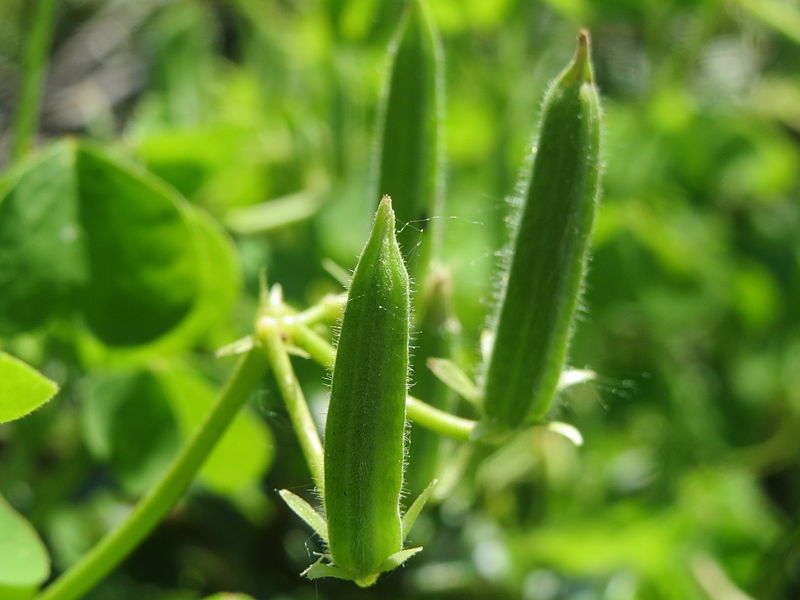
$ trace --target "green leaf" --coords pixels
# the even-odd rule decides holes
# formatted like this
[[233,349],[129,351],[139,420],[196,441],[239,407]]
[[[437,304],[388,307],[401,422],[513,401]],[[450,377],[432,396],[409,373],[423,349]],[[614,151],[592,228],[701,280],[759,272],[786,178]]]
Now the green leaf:
[[399,551],[389,556],[380,568],[380,572],[390,571],[400,566],[417,553],[423,550],[422,546]]
[[58,392],[59,386],[22,361],[4,352],[0,352],[0,423],[10,421],[25,416],[52,398]]
[[169,339],[180,343],[173,343],[172,347],[181,348],[207,334],[209,329],[229,317],[240,292],[242,278],[238,257],[232,240],[219,224],[207,212],[192,206],[187,206],[187,215],[193,227],[200,259],[200,283],[194,305],[188,317],[170,334]]
[[157,342],[150,352],[188,348],[230,312],[241,282],[233,246],[218,225],[201,211],[187,204],[180,196],[153,176],[97,147],[85,143],[61,142],[48,149],[11,176],[0,201],[0,289],[0,334],[15,334],[41,325],[58,312],[81,316],[96,340],[82,341],[85,349],[101,354],[103,345],[127,349]]
[[434,479],[415,500],[406,512],[402,518],[403,528],[403,539],[405,540],[411,531],[418,517],[431,495],[438,482],[439,481]]
[[327,543],[328,537],[328,533],[327,524],[323,516],[318,512],[307,502],[298,496],[287,490],[280,490],[279,493],[281,497],[291,510],[307,524]]
[[[200,479],[213,490],[222,494],[233,494],[257,483],[270,466],[274,452],[274,443],[272,434],[265,422],[245,407],[236,416],[205,462],[199,473]],[[211,409],[216,396],[216,389],[207,380],[188,368],[179,366],[173,366],[157,373],[159,383],[176,416],[183,436],[188,437],[199,427]]]
[[215,325],[223,323],[230,315],[241,287],[241,273],[233,243],[216,221],[203,211],[195,207],[186,206],[186,215],[190,222],[200,260],[199,271],[200,280],[196,298],[191,310],[182,321],[164,335],[142,345],[122,348],[106,346],[94,337],[88,334],[80,338],[81,349],[87,362],[123,364],[138,364],[150,357],[179,353],[201,341]]
[[0,497],[0,597],[4,600],[26,600],[34,596],[37,589],[47,578],[50,572],[50,560],[44,545],[31,525]]
[[346,580],[352,580],[352,578],[346,571],[335,565],[322,562],[323,558],[321,557],[300,574],[311,580],[328,577]]
[[252,597],[247,595],[238,593],[223,592],[206,597],[204,600],[253,600]]
[[109,465],[122,487],[131,495],[139,495],[149,488],[161,474],[178,449],[180,441],[180,431],[171,407],[157,380],[150,372],[143,371],[136,373],[118,373],[95,377],[89,383],[83,396],[81,417],[84,436],[90,453],[98,460]]
[[240,234],[256,234],[266,232],[307,220],[315,214],[320,206],[322,201],[320,191],[312,188],[261,203],[244,207],[232,209],[224,218],[225,224],[234,232]]
[[476,385],[462,369],[451,360],[443,358],[430,358],[426,361],[428,367],[438,379],[472,404],[477,405],[480,397],[479,391]]
[[85,233],[90,277],[82,296],[82,310],[89,327],[105,344],[125,346],[140,344],[158,337],[177,325],[191,310],[199,286],[198,257],[189,221],[177,195],[155,180],[122,164],[97,148],[80,145],[76,154],[77,195],[80,205],[81,225]]
[[76,290],[85,284],[88,277],[88,270],[85,258],[85,236],[79,222],[79,207],[75,197],[74,151],[72,144],[57,144],[22,167],[9,184],[0,204],[0,334],[12,334],[38,326],[58,311],[71,308]]

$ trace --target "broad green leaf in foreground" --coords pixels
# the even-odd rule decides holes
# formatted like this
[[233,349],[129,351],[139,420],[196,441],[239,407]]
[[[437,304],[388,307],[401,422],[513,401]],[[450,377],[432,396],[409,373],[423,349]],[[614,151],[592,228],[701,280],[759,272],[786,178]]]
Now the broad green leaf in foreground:
[[59,386],[22,361],[8,354],[0,352],[0,423],[16,419],[26,415],[45,403],[57,393]]
[[82,354],[89,362],[107,363],[111,361],[121,365],[140,363],[149,356],[176,354],[213,333],[213,328],[229,315],[238,296],[241,285],[241,274],[233,243],[218,223],[206,212],[193,206],[186,206],[186,214],[191,224],[199,258],[199,286],[191,310],[178,324],[163,335],[149,342],[133,347],[122,348],[106,346],[88,333],[80,338]]
[[0,333],[12,335],[40,325],[59,312],[80,315],[95,338],[107,346],[130,348],[159,340],[178,330],[184,348],[192,343],[229,308],[238,287],[238,274],[230,244],[216,226],[158,179],[95,146],[71,141],[54,145],[16,172],[0,202]]
[[135,345],[155,338],[176,325],[191,309],[198,286],[197,256],[191,229],[184,210],[168,190],[149,178],[135,172],[94,148],[79,146],[76,155],[77,197],[80,207],[80,225],[85,233],[88,252],[89,280],[82,296],[82,308],[89,327],[104,341],[113,345]]
[[76,289],[85,283],[87,276],[83,232],[79,224],[78,205],[75,201],[74,153],[71,145],[61,144],[50,148],[24,168],[0,200],[0,323],[0,334],[14,333],[39,325],[59,310],[71,306]]
[[44,545],[31,525],[0,497],[0,597],[4,600],[26,600],[34,595],[38,587],[48,577],[50,570],[50,561]]

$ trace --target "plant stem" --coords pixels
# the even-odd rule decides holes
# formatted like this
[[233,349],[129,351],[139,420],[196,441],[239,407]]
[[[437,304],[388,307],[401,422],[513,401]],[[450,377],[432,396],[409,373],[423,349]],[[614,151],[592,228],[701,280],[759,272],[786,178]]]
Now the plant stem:
[[329,295],[321,299],[318,303],[306,310],[294,316],[293,319],[308,325],[320,322],[329,322],[341,318],[346,300],[346,294],[340,294],[338,295]]
[[[407,396],[406,407],[408,418],[421,426],[443,435],[462,441],[468,441],[474,429],[478,425],[476,421],[456,416],[429,405],[422,401],[411,396]],[[306,350],[315,361],[327,368],[333,368],[336,352],[332,345],[319,335],[302,323],[294,323],[287,327],[289,332],[296,344]]]
[[81,597],[113,569],[145,538],[176,502],[188,486],[201,466],[240,408],[265,372],[265,362],[259,350],[251,350],[241,360],[200,427],[183,447],[169,468],[155,486],[144,496],[122,524],[108,535],[76,564],[37,596],[34,600],[73,600]]
[[472,433],[477,425],[476,421],[456,416],[436,408],[411,396],[407,396],[406,401],[407,416],[415,423],[440,434],[462,441],[469,441]]
[[323,473],[324,455],[319,433],[312,417],[283,342],[280,329],[276,326],[281,320],[271,317],[264,317],[259,322],[257,328],[258,336],[274,374],[311,474],[318,488],[323,490],[324,480]]
[[23,70],[20,91],[17,101],[17,110],[14,118],[11,157],[13,161],[20,159],[27,151],[31,143],[31,138],[35,132],[41,101],[42,89],[46,68],[47,56],[51,42],[54,20],[55,8],[57,0],[34,0],[29,33],[25,38],[23,53]]
[[325,339],[303,323],[291,323],[288,328],[289,333],[296,344],[303,349],[308,352],[312,359],[319,364],[328,369],[332,369],[334,365],[336,353],[335,348]]

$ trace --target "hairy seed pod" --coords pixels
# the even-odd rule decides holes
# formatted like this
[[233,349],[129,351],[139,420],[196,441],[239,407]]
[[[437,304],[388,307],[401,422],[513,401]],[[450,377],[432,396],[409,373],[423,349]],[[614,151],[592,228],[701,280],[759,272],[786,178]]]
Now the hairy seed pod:
[[544,416],[552,403],[561,372],[565,364],[574,315],[581,288],[599,188],[599,134],[600,106],[591,68],[588,33],[581,31],[574,59],[551,85],[545,97],[533,165],[513,242],[508,271],[505,276],[492,348],[484,383],[484,408],[489,421],[503,427],[515,427]]
[[438,255],[441,235],[441,220],[427,218],[443,214],[443,130],[443,57],[437,31],[424,0],[407,0],[405,10],[389,53],[391,67],[380,110],[379,127],[380,144],[379,148],[378,193],[391,196],[401,230],[396,234],[413,279],[422,281],[429,259]]
[[404,453],[405,403],[407,390],[409,326],[409,280],[395,236],[395,220],[390,198],[384,197],[379,206],[371,234],[362,252],[352,278],[343,318],[333,373],[330,403],[326,424],[324,467],[324,502],[328,526],[330,550],[334,563],[358,581],[377,573],[388,557],[402,549],[402,530],[400,508]]

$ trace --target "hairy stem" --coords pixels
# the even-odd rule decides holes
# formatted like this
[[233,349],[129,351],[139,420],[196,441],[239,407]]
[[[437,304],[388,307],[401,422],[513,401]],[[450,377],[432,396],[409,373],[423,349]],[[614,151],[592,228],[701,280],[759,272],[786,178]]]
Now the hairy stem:
[[323,489],[323,475],[324,453],[318,430],[314,422],[284,344],[280,329],[276,326],[280,320],[272,317],[264,317],[258,322],[258,336],[274,374],[309,469],[318,488]]
[[437,433],[462,441],[469,441],[474,430],[477,425],[476,421],[459,417],[434,407],[412,396],[407,396],[406,401],[407,417],[415,423]]
[[171,465],[158,482],[141,500],[120,526],[109,534],[77,563],[37,596],[34,600],[72,600],[82,597],[122,561],[152,530],[167,513],[184,492],[215,445],[265,372],[265,362],[259,350],[252,350],[242,358],[202,424],[183,447]]
[[336,352],[334,348],[327,340],[303,323],[294,323],[289,326],[289,333],[296,344],[307,352],[315,362],[328,369],[333,369]]

